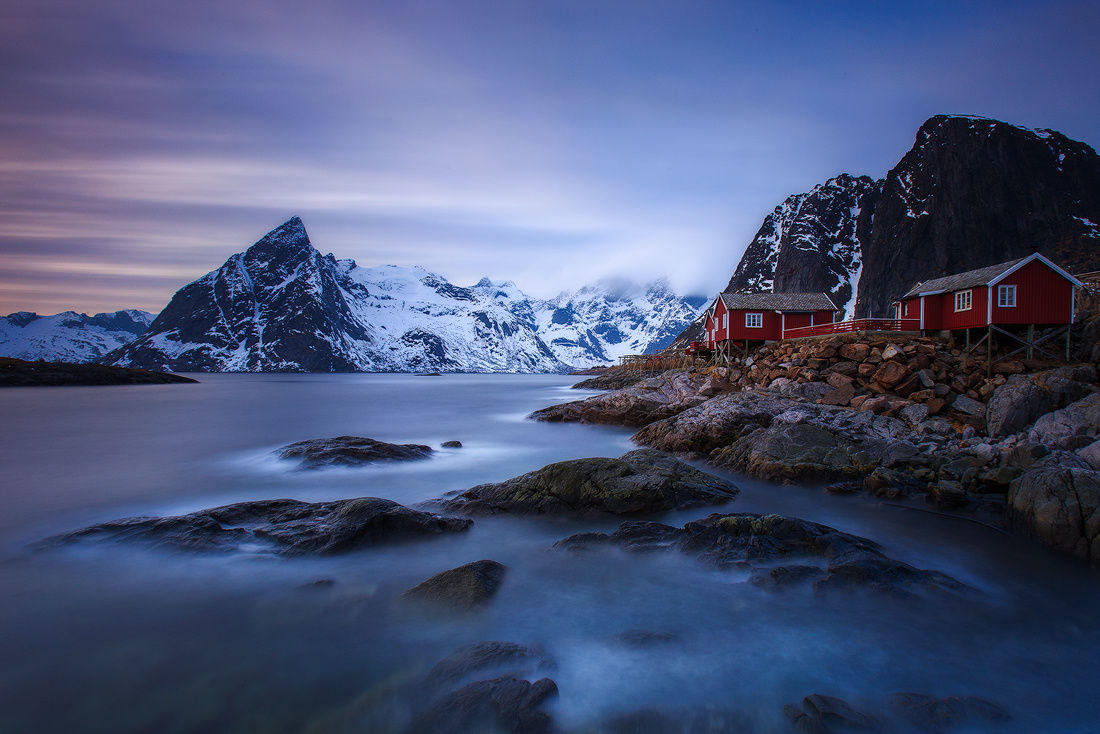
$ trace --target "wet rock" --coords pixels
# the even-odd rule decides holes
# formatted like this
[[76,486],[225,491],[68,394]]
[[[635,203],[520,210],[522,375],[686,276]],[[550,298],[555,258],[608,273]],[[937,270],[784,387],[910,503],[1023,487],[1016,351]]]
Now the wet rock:
[[495,596],[504,578],[506,567],[498,562],[490,560],[480,560],[435,575],[404,592],[401,597],[406,600],[430,604],[435,606],[459,609],[470,609],[485,605]]
[[600,375],[586,379],[573,385],[572,388],[577,389],[610,390],[619,390],[636,384],[653,376],[651,372],[640,370],[610,369]]
[[[555,547],[575,550],[584,547],[612,545],[631,551],[653,552],[673,550],[697,557],[703,562],[721,568],[749,568],[760,585],[787,586],[813,581],[815,592],[857,588],[901,594],[925,591],[963,593],[968,588],[945,574],[919,569],[886,556],[873,541],[812,522],[783,516],[737,513],[717,514],[685,524],[683,528],[643,521],[624,523],[612,534],[588,533],[572,536],[557,543]],[[776,572],[773,584],[764,577],[771,573],[776,562],[797,559],[824,559],[824,569],[816,566],[818,573],[796,568],[813,564],[784,564],[788,570]]]
[[962,729],[967,731],[980,729],[984,731],[989,727],[1009,721],[1011,717],[1001,706],[981,698],[966,696],[955,696],[939,698],[925,694],[904,692],[893,694],[890,698],[891,707],[899,715],[921,731],[936,734],[944,733]]
[[744,391],[736,393],[719,396],[670,418],[652,423],[639,430],[633,438],[636,442],[669,452],[690,452],[707,453],[738,438],[746,428],[755,428],[769,425],[775,416],[798,404],[792,400],[757,391]]
[[776,480],[797,480],[830,479],[853,476],[862,472],[863,468],[854,461],[852,454],[859,447],[857,442],[819,426],[807,423],[778,424],[746,434],[729,446],[715,451],[708,458],[717,465],[735,467],[755,476]]
[[938,508],[948,510],[957,509],[965,507],[969,501],[961,483],[949,480],[942,480],[930,487],[927,496],[927,501]]
[[1100,439],[1085,447],[1078,450],[1078,455],[1087,462],[1095,469],[1100,470]]
[[1056,451],[1029,467],[1010,486],[1007,498],[1007,515],[1010,525],[1054,548],[1094,563],[1100,563],[1100,473],[1082,458],[1068,451]]
[[280,450],[280,458],[299,461],[302,468],[313,469],[329,466],[352,466],[379,461],[410,460],[427,458],[433,452],[429,446],[413,444],[391,444],[364,437],[350,436],[341,436],[332,438],[316,439],[293,443]]
[[1051,448],[1072,449],[1081,448],[1100,438],[1100,391],[1070,404],[1064,408],[1042,416],[1037,420],[1028,433],[1028,440]]
[[386,499],[370,497],[329,502],[310,503],[287,499],[257,501],[233,504],[179,516],[129,518],[99,524],[45,541],[38,547],[91,540],[130,542],[188,551],[227,551],[258,547],[284,555],[335,554],[386,543],[438,536],[444,533],[464,531],[472,524],[468,519],[443,516],[408,508]]
[[971,416],[984,416],[986,410],[986,406],[980,402],[972,398],[965,395],[958,395],[951,404],[951,408]]
[[749,579],[750,583],[760,587],[774,589],[785,588],[815,581],[825,576],[825,570],[817,566],[803,565],[789,565],[754,571]]
[[495,673],[502,677],[525,678],[540,670],[551,670],[556,666],[541,648],[508,642],[486,641],[459,647],[433,667],[426,677],[425,684],[432,688],[451,688],[473,676],[483,677],[488,673]]
[[858,711],[842,699],[819,694],[813,694],[802,699],[801,707],[794,704],[784,706],[784,714],[797,730],[806,734],[840,734],[850,732],[874,732],[883,731],[878,721],[874,718]]
[[707,400],[697,392],[707,378],[701,374],[689,371],[670,371],[646,379],[630,387],[583,400],[548,407],[534,412],[530,417],[542,421],[561,422],[601,423],[632,426],[639,426],[668,417]]
[[322,578],[302,585],[302,588],[319,590],[332,588],[336,582],[330,578]]
[[517,734],[543,734],[552,730],[552,719],[542,708],[546,701],[558,694],[557,686],[550,678],[544,678],[534,682],[507,677],[473,682],[439,699],[416,717],[407,729],[407,734],[462,734],[475,731],[510,732]]
[[454,440],[450,440],[442,443],[440,447],[447,448],[459,448],[463,446],[462,441]]
[[648,514],[705,505],[722,504],[731,501],[739,492],[734,485],[657,451],[643,449],[629,452],[618,458],[592,458],[559,462],[527,474],[498,483],[478,485],[442,503],[450,511],[465,513],[565,514],[609,513],[618,514]]

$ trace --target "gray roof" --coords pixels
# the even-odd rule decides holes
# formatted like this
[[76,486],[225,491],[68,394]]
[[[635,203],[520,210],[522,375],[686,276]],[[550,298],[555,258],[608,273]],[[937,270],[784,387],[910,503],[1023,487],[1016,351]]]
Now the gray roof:
[[1028,258],[1024,257],[1002,263],[918,283],[902,296],[903,299],[923,293],[942,292],[949,292],[984,285],[988,283],[999,275]]
[[752,309],[786,311],[812,311],[823,310],[836,311],[836,307],[826,293],[745,293],[723,292],[720,296],[727,309]]

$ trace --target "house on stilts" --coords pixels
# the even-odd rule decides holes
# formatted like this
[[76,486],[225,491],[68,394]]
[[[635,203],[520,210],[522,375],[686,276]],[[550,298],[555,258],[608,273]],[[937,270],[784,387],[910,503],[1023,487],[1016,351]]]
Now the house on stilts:
[[1070,351],[1070,328],[1073,324],[1076,289],[1084,287],[1082,282],[1038,252],[1026,257],[918,283],[893,304],[895,319],[916,320],[921,332],[943,332],[961,338],[971,351],[983,345],[992,360],[993,340],[1012,343],[1016,349],[1000,358],[1005,359],[1021,352],[1031,359],[1037,351],[1051,357],[1062,351],[1055,340],[1064,338],[1064,358],[1068,360]]

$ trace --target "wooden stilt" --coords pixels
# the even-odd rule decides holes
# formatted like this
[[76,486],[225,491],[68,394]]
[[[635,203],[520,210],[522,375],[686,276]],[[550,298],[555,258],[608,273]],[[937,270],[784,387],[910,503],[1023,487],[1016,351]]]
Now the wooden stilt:
[[987,339],[987,377],[992,375],[992,328],[991,324],[988,328]]
[[1067,363],[1071,361],[1071,326],[1066,327],[1065,352],[1065,359]]
[[1034,326],[1032,323],[1027,325],[1026,343],[1027,347],[1026,352],[1026,358],[1030,360],[1033,358]]
[[965,332],[965,341],[966,349],[970,349],[970,329],[966,327]]

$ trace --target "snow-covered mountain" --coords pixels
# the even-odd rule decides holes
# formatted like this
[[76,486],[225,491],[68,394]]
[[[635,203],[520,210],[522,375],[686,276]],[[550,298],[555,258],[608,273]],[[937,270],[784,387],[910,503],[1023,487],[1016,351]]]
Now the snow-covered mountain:
[[842,174],[812,188],[809,192],[790,196],[767,217],[744,254],[726,290],[745,292],[771,291],[777,282],[782,286],[778,290],[802,292],[826,292],[848,319],[853,316],[862,266],[862,243],[868,237],[872,213],[876,182],[866,176],[858,177]]
[[78,362],[92,361],[106,353],[128,343],[145,332],[154,318],[152,314],[138,310],[123,310],[110,313],[98,313],[93,316],[69,311],[51,315],[41,315],[31,312],[16,312],[0,318],[0,356],[31,360]]
[[664,279],[644,286],[625,281],[606,279],[537,304],[536,309],[537,332],[550,346],[562,361],[575,365],[587,365],[614,362],[622,355],[655,352],[667,346],[683,328],[693,320],[706,301],[704,297],[682,297],[675,294]]
[[185,371],[404,371],[555,372],[607,362],[626,352],[643,351],[657,341],[668,340],[694,317],[698,300],[677,298],[662,282],[644,288],[603,283],[549,300],[530,299],[512,283],[483,279],[471,287],[455,286],[441,276],[418,267],[359,267],[354,261],[321,254],[312,246],[301,220],[295,217],[266,235],[246,251],[230,257],[223,266],[179,290],[143,336],[103,357],[110,364]]

